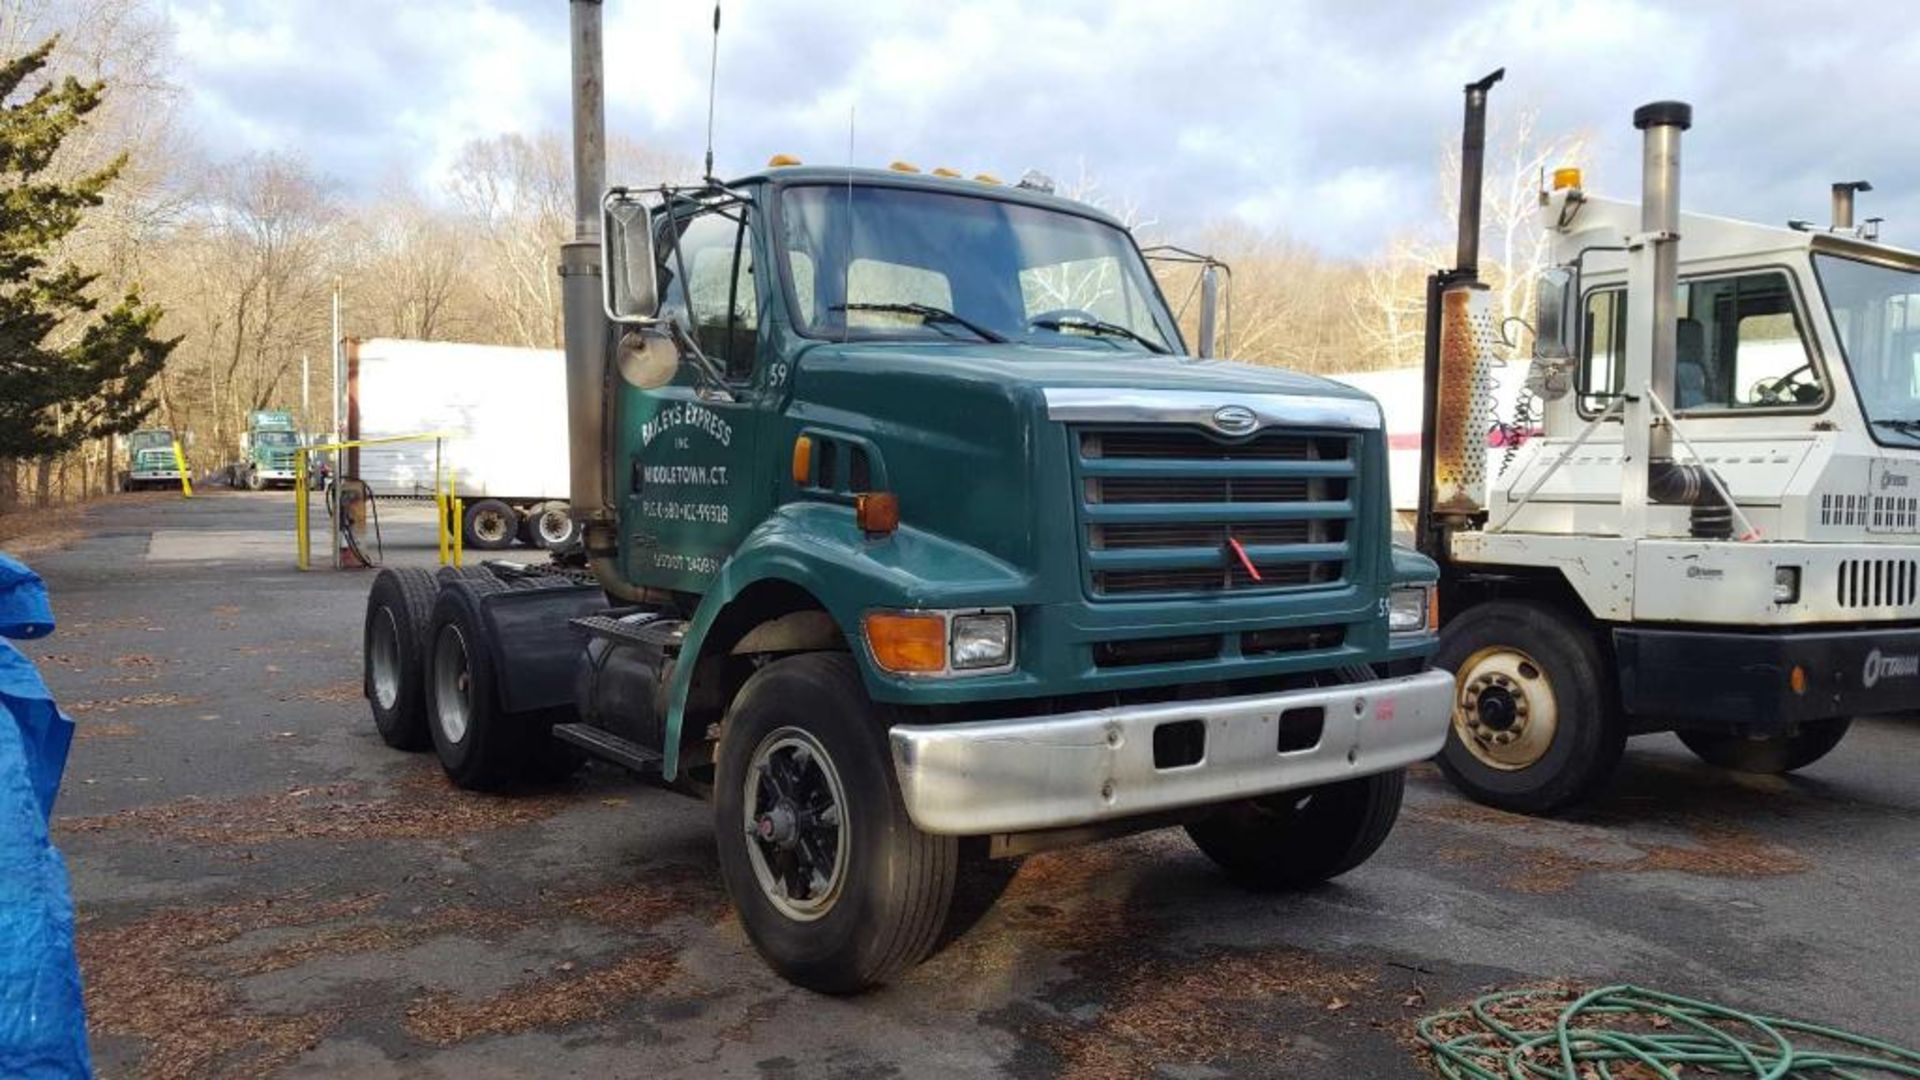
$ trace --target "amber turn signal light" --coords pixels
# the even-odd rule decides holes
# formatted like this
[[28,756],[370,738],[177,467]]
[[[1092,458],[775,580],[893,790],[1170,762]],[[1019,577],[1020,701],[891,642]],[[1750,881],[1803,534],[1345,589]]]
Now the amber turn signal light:
[[796,439],[793,445],[791,464],[791,475],[796,486],[807,486],[811,478],[813,441],[808,436],[802,435]]
[[938,613],[893,612],[872,612],[865,615],[864,626],[870,651],[875,661],[885,670],[896,673],[936,673],[945,669],[947,654],[946,619]]
[[856,519],[860,529],[869,534],[890,534],[898,528],[900,517],[897,496],[889,492],[862,493],[856,496]]

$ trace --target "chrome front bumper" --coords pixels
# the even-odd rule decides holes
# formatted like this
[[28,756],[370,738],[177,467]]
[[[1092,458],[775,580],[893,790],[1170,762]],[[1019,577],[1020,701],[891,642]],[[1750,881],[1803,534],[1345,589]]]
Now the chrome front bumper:
[[[1454,679],[1448,672],[1432,671],[1394,679],[1252,696],[1103,709],[1041,717],[931,725],[899,725],[890,729],[892,752],[906,810],[919,829],[936,834],[971,835],[1036,831],[1236,800],[1389,771],[1434,756],[1445,742],[1454,698]],[[1193,720],[1205,723],[1204,751],[1198,763],[1166,768],[1155,767],[1154,730],[1164,724]],[[1283,712],[1322,709],[1320,738],[1309,749],[1278,751]]]

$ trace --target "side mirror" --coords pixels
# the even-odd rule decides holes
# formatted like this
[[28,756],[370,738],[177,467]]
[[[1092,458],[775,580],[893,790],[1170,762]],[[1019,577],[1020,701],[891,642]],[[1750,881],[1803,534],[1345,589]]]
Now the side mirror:
[[1553,267],[1543,271],[1536,283],[1536,306],[1534,324],[1534,352],[1536,358],[1550,360],[1571,359],[1578,351],[1579,321],[1577,317],[1578,277],[1570,267]]
[[644,324],[657,317],[659,306],[657,271],[650,210],[637,196],[623,188],[612,188],[605,194],[602,205],[602,264],[606,315],[615,323]]
[[1210,260],[1203,265],[1200,280],[1200,297],[1201,303],[1198,328],[1198,357],[1209,358],[1216,356],[1217,324],[1219,301],[1219,274],[1217,265]]

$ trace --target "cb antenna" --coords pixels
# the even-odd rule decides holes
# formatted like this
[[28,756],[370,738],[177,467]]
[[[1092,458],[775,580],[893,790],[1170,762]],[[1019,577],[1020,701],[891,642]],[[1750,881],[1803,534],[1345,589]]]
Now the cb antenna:
[[717,83],[717,59],[718,41],[721,22],[721,5],[716,1],[713,16],[713,34],[710,65],[709,104],[707,123],[707,132],[705,158],[705,177],[710,183],[715,181],[714,172],[713,135],[715,90]]

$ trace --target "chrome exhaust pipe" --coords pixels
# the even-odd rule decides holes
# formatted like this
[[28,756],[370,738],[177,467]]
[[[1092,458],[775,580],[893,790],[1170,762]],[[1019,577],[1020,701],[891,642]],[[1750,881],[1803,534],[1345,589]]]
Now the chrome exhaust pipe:
[[[1681,147],[1681,134],[1691,126],[1691,106],[1683,102],[1661,101],[1641,106],[1633,115],[1634,126],[1643,132],[1643,186],[1641,228],[1653,245],[1652,296],[1653,333],[1650,380],[1654,393],[1671,408],[1675,407],[1677,376],[1676,358],[1678,319],[1677,273]],[[1672,433],[1665,425],[1656,425],[1653,430],[1648,464],[1672,460]]]
[[1835,182],[1831,186],[1832,215],[1831,227],[1834,232],[1854,230],[1855,194],[1861,192],[1869,192],[1873,190],[1872,186],[1868,181]]

